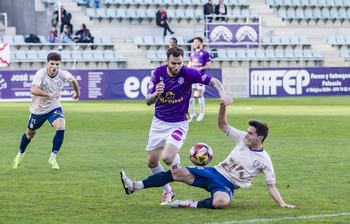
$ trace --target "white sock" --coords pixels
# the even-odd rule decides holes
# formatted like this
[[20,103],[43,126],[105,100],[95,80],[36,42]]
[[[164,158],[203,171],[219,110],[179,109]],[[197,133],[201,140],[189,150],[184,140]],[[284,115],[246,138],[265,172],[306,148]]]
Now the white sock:
[[142,181],[137,181],[139,182],[135,182],[134,188],[135,192],[136,190],[140,190],[144,188],[144,185]]
[[50,156],[50,158],[56,158],[56,155],[58,155],[52,152]]
[[26,152],[22,153],[19,151],[18,156],[24,157],[25,153]]
[[197,208],[198,202],[199,201],[196,201],[192,203],[191,202],[190,207]]
[[205,100],[204,97],[200,97],[202,98],[198,98],[200,109],[200,113],[204,113],[205,104]]
[[[152,173],[153,174],[154,174],[164,171],[164,169],[160,163],[159,163],[158,167],[152,168],[150,168],[150,169]],[[169,184],[167,184],[163,186],[163,192],[166,193],[170,192],[171,190],[171,188]]]
[[191,118],[192,116],[193,115],[195,114],[194,110],[195,106],[195,98],[190,98],[189,105]]
[[180,157],[179,153],[177,153],[172,164],[171,163],[171,167],[175,166],[177,168],[175,169],[180,169],[181,168],[181,164]]

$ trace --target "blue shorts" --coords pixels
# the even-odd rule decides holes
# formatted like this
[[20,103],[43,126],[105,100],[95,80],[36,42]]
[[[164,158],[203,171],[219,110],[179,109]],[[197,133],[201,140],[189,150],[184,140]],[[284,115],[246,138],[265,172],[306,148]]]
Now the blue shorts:
[[235,189],[234,185],[230,182],[221,174],[214,168],[212,167],[196,167],[192,166],[190,167],[186,167],[190,173],[194,175],[195,179],[192,185],[193,186],[202,188],[210,192],[211,192],[211,196],[213,197],[214,193],[218,191],[221,191],[226,193],[230,196],[230,200],[232,200],[234,193]]
[[28,129],[33,130],[39,129],[44,123],[47,119],[49,121],[51,125],[56,119],[60,118],[64,118],[63,112],[61,107],[60,107],[53,110],[48,113],[40,115],[31,114],[28,121]]

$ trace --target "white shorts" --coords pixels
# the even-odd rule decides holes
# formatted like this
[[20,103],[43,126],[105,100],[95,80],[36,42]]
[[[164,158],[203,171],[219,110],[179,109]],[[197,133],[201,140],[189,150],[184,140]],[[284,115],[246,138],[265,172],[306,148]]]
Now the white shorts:
[[170,143],[180,149],[185,141],[188,130],[189,125],[187,120],[185,121],[171,123],[160,120],[158,118],[154,117],[152,122],[151,127],[148,138],[147,144],[146,151],[152,151],[169,143]]
[[205,89],[205,85],[200,83],[194,83],[196,84],[192,84],[192,89],[203,90],[204,93]]

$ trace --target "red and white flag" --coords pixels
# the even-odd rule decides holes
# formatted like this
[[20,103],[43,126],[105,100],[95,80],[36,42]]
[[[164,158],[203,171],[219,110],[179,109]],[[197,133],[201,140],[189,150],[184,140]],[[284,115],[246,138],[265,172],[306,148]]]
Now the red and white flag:
[[10,45],[8,44],[0,44],[0,67],[5,67],[10,65]]

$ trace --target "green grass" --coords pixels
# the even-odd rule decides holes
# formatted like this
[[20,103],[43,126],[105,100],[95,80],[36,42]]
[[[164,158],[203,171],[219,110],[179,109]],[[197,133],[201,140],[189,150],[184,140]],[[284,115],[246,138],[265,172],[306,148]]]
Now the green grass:
[[[243,130],[247,129],[249,119],[257,119],[267,122],[270,128],[270,134],[263,146],[269,153],[273,162],[277,179],[276,185],[286,203],[295,204],[297,209],[280,208],[268,194],[263,176],[256,177],[249,190],[241,189],[237,190],[230,206],[223,210],[193,209],[172,209],[168,207],[160,206],[162,192],[161,188],[147,189],[129,196],[124,194],[119,178],[119,170],[124,169],[129,176],[141,180],[151,174],[146,163],[145,146],[155,106],[148,107],[143,101],[98,101],[62,102],[63,108],[66,119],[66,129],[65,140],[57,159],[61,169],[56,171],[50,169],[48,162],[55,130],[46,122],[27,148],[27,152],[18,171],[12,169],[12,162],[17,153],[21,137],[25,131],[29,113],[28,109],[29,103],[0,103],[0,223],[191,223],[220,223],[244,220],[271,219],[345,213],[350,213],[349,193],[350,189],[350,148],[349,144],[350,116],[350,96],[340,97],[262,98],[238,99],[227,109],[229,124]],[[183,166],[191,165],[188,156],[189,149],[197,142],[204,142],[210,145],[215,153],[211,165],[215,165],[226,158],[235,145],[217,126],[218,99],[206,100],[206,115],[202,123],[192,122],[185,143],[181,150]],[[177,198],[183,200],[190,198],[201,200],[211,195],[205,190],[188,186],[182,183],[172,183],[172,187],[176,190]],[[273,223],[350,223],[350,215],[274,221]]]

